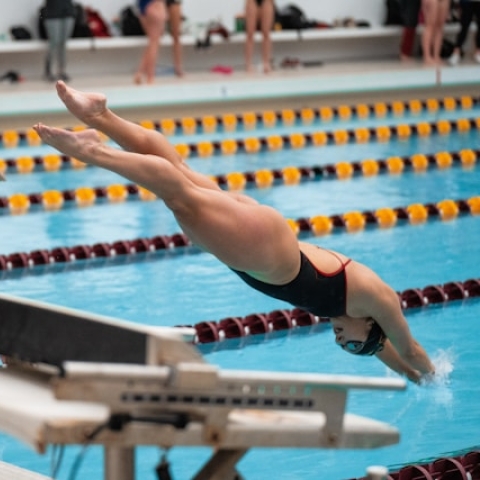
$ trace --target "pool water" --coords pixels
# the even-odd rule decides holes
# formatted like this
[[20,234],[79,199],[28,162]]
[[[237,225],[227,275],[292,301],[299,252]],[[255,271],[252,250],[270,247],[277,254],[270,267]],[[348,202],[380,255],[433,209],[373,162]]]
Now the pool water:
[[[362,476],[369,465],[379,464],[393,467],[480,445],[479,435],[480,361],[476,331],[480,310],[480,300],[473,299],[405,312],[414,335],[432,356],[439,374],[434,384],[426,386],[409,385],[405,392],[353,392],[349,397],[346,411],[390,423],[401,431],[400,444],[373,450],[357,450],[253,449],[240,461],[239,470],[247,479],[343,479]],[[190,247],[172,251],[0,273],[2,292],[153,325],[182,325],[291,307],[250,289],[212,256]],[[341,252],[371,267],[397,291],[479,277],[480,216],[463,215],[452,221],[430,220],[416,227],[407,223],[390,229],[369,228],[354,234],[342,232],[322,237],[309,237],[309,241]],[[351,210],[371,210],[382,207],[403,207],[415,203],[434,203],[444,199],[466,199],[480,194],[480,169],[455,167],[443,170],[430,169],[425,173],[356,177],[349,180],[320,180],[299,185],[247,190],[249,195],[280,210],[286,218],[340,214]],[[131,239],[180,232],[178,225],[161,201],[132,201],[119,204],[104,203],[87,208],[69,207],[55,212],[33,211],[21,216],[5,214],[0,217],[0,254]],[[384,376],[396,375],[374,359],[349,356],[335,346],[330,326],[323,325],[199,347],[210,361],[224,368]],[[480,148],[477,131],[382,143],[352,144],[188,160],[193,169],[212,174],[288,166],[308,166],[375,158]],[[0,185],[0,197],[17,192],[30,193],[53,189],[63,190],[80,186],[103,186],[121,181],[116,175],[92,167],[82,171],[66,170],[55,173],[11,174],[7,182]],[[0,460],[49,475],[50,455],[40,456],[12,438],[0,434]],[[206,448],[178,448],[169,453],[174,479],[188,479],[212,453]],[[154,480],[154,468],[160,457],[159,448],[143,447],[136,450],[138,479]],[[103,477],[101,449],[90,447],[76,477],[81,480]],[[473,110],[420,115],[425,122],[441,118],[475,118],[479,111]],[[24,147],[0,151],[0,157],[46,154],[48,147]],[[59,478],[68,478],[80,447],[68,447]],[[370,119],[356,122],[332,122],[326,129],[357,127],[379,123]],[[172,142],[197,141],[199,137],[173,136]],[[283,126],[267,133],[285,133]],[[401,120],[390,118],[381,122],[392,124]],[[224,138],[228,135],[221,133],[208,138]],[[267,131],[260,129],[253,134],[265,135]],[[418,116],[401,122],[420,121]]]

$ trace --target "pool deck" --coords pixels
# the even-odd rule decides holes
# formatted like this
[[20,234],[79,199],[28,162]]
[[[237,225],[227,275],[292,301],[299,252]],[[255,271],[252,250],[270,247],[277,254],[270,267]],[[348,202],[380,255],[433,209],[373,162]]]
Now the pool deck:
[[[191,73],[180,79],[170,76],[160,76],[155,84],[150,86],[134,86],[130,76],[79,77],[72,80],[71,85],[81,90],[100,91],[107,94],[110,107],[133,119],[149,118],[156,119],[165,116],[199,115],[209,112],[258,110],[270,107],[274,108],[347,104],[377,100],[437,97],[466,94],[478,97],[480,93],[480,66],[467,61],[456,67],[427,68],[420,63],[403,63],[393,60],[376,62],[338,63],[325,65],[321,67],[279,71],[266,75],[260,73],[248,74],[239,71],[229,75],[214,73]],[[14,84],[0,81],[0,131],[12,128],[26,128],[36,121],[51,122],[60,125],[74,125],[74,119],[66,114],[64,107],[57,98],[52,84],[37,79]],[[462,471],[478,471],[478,452],[472,452],[462,457]],[[40,479],[45,477],[34,475],[22,477],[19,470],[15,470],[16,478]],[[0,471],[17,469],[0,462]]]
[[[256,110],[270,106],[278,108],[311,106],[313,101],[318,105],[331,105],[362,100],[366,101],[388,97],[400,99],[432,96],[439,97],[449,94],[466,94],[476,96],[480,91],[480,65],[466,60],[459,66],[426,67],[419,61],[405,63],[395,59],[375,61],[340,63],[331,63],[318,67],[307,67],[274,71],[270,74],[235,71],[230,74],[207,72],[188,73],[182,78],[171,76],[159,76],[153,85],[133,85],[131,76],[77,77],[70,82],[72,86],[81,90],[100,91],[107,95],[110,107],[133,120],[149,118],[154,119],[173,115],[194,116],[211,112]],[[56,96],[53,84],[46,82],[39,78],[16,83],[0,82],[0,129],[25,127],[36,121],[71,123],[75,120],[65,114],[65,109]]]

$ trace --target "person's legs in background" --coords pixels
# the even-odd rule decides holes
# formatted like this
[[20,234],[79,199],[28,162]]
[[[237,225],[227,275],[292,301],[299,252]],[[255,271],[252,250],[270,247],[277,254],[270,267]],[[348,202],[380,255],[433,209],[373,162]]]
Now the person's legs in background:
[[180,77],[184,74],[183,70],[182,53],[182,48],[180,40],[181,33],[182,19],[181,3],[172,2],[168,8],[168,14],[170,30],[172,36],[173,42],[173,54],[175,74]]
[[461,8],[460,21],[461,28],[458,34],[456,39],[454,51],[448,60],[449,64],[453,66],[458,64],[462,55],[462,48],[466,39],[470,26],[473,16],[472,2],[468,1],[469,2],[462,2],[460,8]]
[[139,84],[145,81],[150,84],[154,82],[156,65],[160,44],[160,40],[164,31],[166,19],[166,8],[163,0],[152,0],[147,6],[144,14],[139,17],[148,40],[148,43],[142,55],[138,69],[134,77],[134,83]]
[[268,74],[271,70],[271,38],[270,34],[274,21],[275,10],[273,0],[246,0],[245,18],[246,30],[245,59],[247,72],[253,72],[253,66],[254,36],[260,22],[260,25],[263,39],[262,42],[262,55],[263,71]]
[[450,0],[438,0],[437,13],[435,20],[433,38],[433,59],[435,64],[439,64],[442,62],[441,57],[441,52],[444,34],[444,27],[448,17],[450,9]]
[[476,26],[475,45],[475,49],[474,60],[478,63],[480,63],[480,2],[476,1],[475,2],[471,2],[472,4],[474,17],[475,17]]
[[423,60],[426,65],[431,65],[435,64],[434,53],[434,34],[436,23],[437,13],[438,15],[439,0],[422,0],[422,8],[424,19],[424,28],[422,36],[422,42]]
[[260,15],[261,29],[263,38],[262,47],[262,51],[263,69],[264,73],[269,73],[271,70],[271,54],[272,50],[271,33],[274,21],[275,11],[274,7],[273,0],[264,0],[260,8]]
[[248,73],[253,71],[252,59],[253,61],[254,39],[254,35],[256,31],[258,22],[259,9],[255,0],[246,0],[245,15],[246,42],[245,45],[245,59],[246,69]]
[[413,57],[414,53],[413,53],[415,42],[416,32],[421,4],[421,0],[402,0],[401,5],[402,13],[404,22],[400,47],[400,57],[402,61],[408,61]]
[[426,65],[437,65],[441,63],[441,56],[440,56],[443,40],[444,28],[449,12],[450,4],[450,0],[422,0],[422,9],[424,16],[424,29],[422,39],[423,58]]
[[[478,12],[480,9],[480,2],[469,1],[465,1],[460,4],[461,12],[460,21],[461,28],[457,36],[453,53],[448,59],[448,63],[453,66],[457,65],[463,55],[463,46],[467,37],[474,14],[476,15],[476,21],[478,26]],[[477,53],[476,51],[475,58],[476,58],[480,43],[479,44],[480,34],[477,28],[476,41]]]
[[44,76],[46,80],[51,81],[55,81],[56,77],[53,73],[53,63],[58,61],[61,39],[61,25],[62,19],[45,19],[45,27],[48,41],[48,45],[47,50],[45,61],[45,67]]
[[65,81],[70,80],[66,72],[66,66],[67,62],[66,58],[67,52],[67,41],[72,35],[75,23],[75,20],[72,16],[67,18],[61,19],[60,30],[59,34],[60,38],[59,46],[58,51],[58,78]]

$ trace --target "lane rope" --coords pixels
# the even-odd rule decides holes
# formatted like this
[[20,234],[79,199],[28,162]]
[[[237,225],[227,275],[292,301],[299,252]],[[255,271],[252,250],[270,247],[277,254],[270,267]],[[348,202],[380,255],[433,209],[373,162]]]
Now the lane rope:
[[[480,470],[480,448],[475,450],[467,450],[455,456],[444,456],[431,460],[427,463],[410,464],[388,474],[384,480],[406,479],[427,480],[431,480],[435,479],[439,480],[453,478],[473,480],[478,477],[478,473]],[[365,480],[365,475],[363,477],[350,480]]]
[[[340,162],[333,164],[299,167],[289,166],[279,169],[263,169],[247,172],[232,172],[211,177],[223,190],[238,191],[254,188],[268,188],[280,185],[297,185],[308,181],[331,180],[335,179],[342,180],[362,176],[367,177],[385,174],[397,175],[408,172],[423,173],[435,168],[444,169],[460,165],[465,168],[472,169],[477,165],[477,160],[480,154],[479,150],[464,149],[457,152],[440,151],[433,154],[423,154],[417,153],[407,157],[392,156],[385,159],[366,159],[356,162]],[[134,184],[112,184],[107,186],[91,187],[63,190],[50,190],[33,194],[16,193],[6,197],[0,197],[0,214],[24,214],[41,209],[45,211],[56,211],[66,207],[84,207],[102,204],[106,202],[115,203],[135,200],[150,201],[158,199],[152,192]]]
[[[262,152],[272,152],[287,148],[294,149],[302,149],[308,147],[320,147],[328,145],[344,145],[348,143],[366,143],[371,141],[388,142],[394,139],[406,140],[413,136],[427,137],[433,134],[446,135],[456,131],[463,133],[480,129],[480,117],[478,118],[464,118],[456,120],[439,120],[435,122],[421,122],[414,124],[401,124],[393,126],[361,127],[351,130],[340,129],[329,131],[319,130],[308,133],[294,133],[283,135],[255,136],[249,136],[242,139],[226,139],[219,141],[203,141],[196,143],[179,143],[174,146],[178,154],[185,160],[196,157],[201,158],[216,156],[228,156],[241,153],[254,154]],[[86,164],[77,159],[63,155],[55,154],[49,154],[44,156],[23,156],[16,158],[0,159],[0,172],[4,174],[14,173],[34,173],[42,170],[52,172],[69,167],[77,170],[85,168]]]
[[[319,236],[343,232],[354,233],[371,227],[386,228],[391,228],[397,225],[418,225],[434,219],[445,221],[452,221],[459,217],[468,215],[480,216],[480,195],[466,199],[456,200],[447,199],[434,203],[422,204],[418,203],[403,207],[392,208],[388,207],[378,209],[374,211],[354,211],[329,216],[323,215],[295,219],[285,219],[298,237]],[[50,250],[46,249],[40,249],[29,252],[22,252],[0,255],[0,271],[24,269],[44,265],[58,264],[119,256],[125,256],[132,257],[138,254],[160,251],[170,251],[187,247],[192,247],[192,243],[184,233],[176,233],[172,235],[159,235],[149,238],[139,238],[131,240],[120,240],[112,243],[100,242],[93,245],[82,245],[58,247]]]
[[[342,105],[334,106],[321,106],[317,108],[285,109],[277,111],[273,110],[266,110],[262,112],[247,111],[239,114],[229,113],[222,115],[206,115],[198,118],[192,117],[185,117],[177,119],[167,118],[160,120],[143,120],[136,122],[146,128],[160,131],[167,136],[182,134],[190,135],[200,132],[206,134],[215,133],[219,128],[230,133],[241,128],[245,130],[256,128],[258,123],[265,128],[271,128],[278,125],[289,126],[299,122],[309,125],[315,121],[327,122],[337,119],[346,121],[353,118],[364,119],[371,117],[382,118],[390,114],[400,118],[406,114],[417,115],[423,112],[435,113],[439,111],[469,110],[477,106],[480,100],[470,96],[463,96],[458,98],[450,97],[438,98],[429,98],[425,100],[413,99],[404,101],[378,102],[371,104]],[[21,131],[11,129],[0,132],[0,140],[5,148],[16,148],[21,142],[25,142],[30,146],[38,146],[43,143],[37,133],[32,129]],[[85,125],[76,125],[71,130],[79,130],[84,129]]]
[[[196,332],[194,343],[201,344],[221,342],[228,339],[247,337],[253,335],[263,335],[282,330],[294,330],[300,327],[311,327],[319,324],[331,322],[328,317],[319,317],[299,308],[275,310],[268,313],[253,313],[243,317],[227,317],[217,321],[202,321],[192,326]],[[410,288],[397,293],[402,310],[428,307],[448,304],[454,301],[464,300],[480,297],[480,279],[470,279],[463,281],[454,281],[438,285],[429,285],[423,288]]]

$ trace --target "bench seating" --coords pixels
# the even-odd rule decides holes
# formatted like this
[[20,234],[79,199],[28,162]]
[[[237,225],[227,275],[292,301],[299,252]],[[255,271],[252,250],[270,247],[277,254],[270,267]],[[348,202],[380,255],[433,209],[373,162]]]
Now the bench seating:
[[[370,27],[313,29],[296,31],[272,31],[275,61],[279,63],[286,57],[293,57],[308,62],[347,61],[354,59],[395,58],[398,53],[398,47],[402,30],[401,26],[376,26]],[[97,74],[129,74],[134,71],[142,51],[147,41],[145,37],[112,37],[108,38],[76,38],[68,41],[68,56],[69,73],[73,76],[79,76]],[[215,34],[211,35],[211,46],[207,48],[197,48],[197,39],[191,35],[182,36],[185,66],[190,71],[201,71],[219,65],[229,65],[235,68],[243,67],[243,47],[245,40],[245,33],[233,33],[228,41]],[[2,64],[6,70],[17,70],[27,78],[37,78],[43,74],[43,53],[46,47],[46,41],[34,40],[0,42],[0,54],[2,58]],[[171,48],[167,48],[161,52],[161,65],[171,65]],[[447,25],[447,34],[454,34],[458,29],[458,25]],[[162,45],[169,47],[172,43],[171,37],[167,35],[162,40]],[[256,42],[261,43],[261,35],[256,34]],[[232,58],[236,64],[232,66]]]

